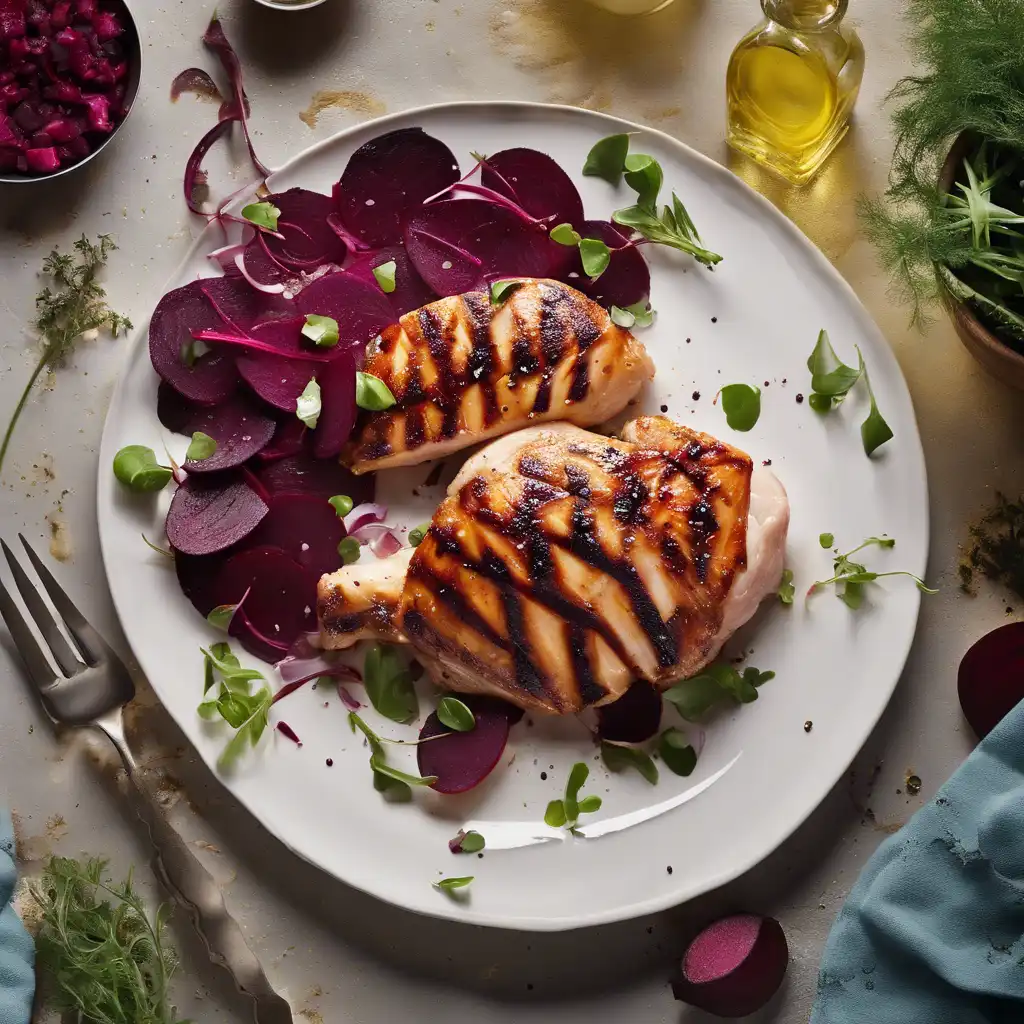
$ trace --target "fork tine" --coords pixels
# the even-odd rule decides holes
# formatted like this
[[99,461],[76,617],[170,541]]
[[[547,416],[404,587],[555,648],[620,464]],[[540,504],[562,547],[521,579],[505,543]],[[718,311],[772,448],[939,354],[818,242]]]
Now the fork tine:
[[12,572],[17,587],[30,613],[61,670],[67,676],[73,675],[84,667],[76,653],[64,637],[36,587],[29,578],[4,540],[0,540],[0,545]]
[[4,584],[0,580],[0,614],[18,650],[28,669],[33,682],[41,689],[53,683],[57,677],[21,613]]
[[61,616],[88,662],[93,665],[102,661],[109,651],[108,645],[79,611],[22,534],[18,534],[32,564],[55,607]]

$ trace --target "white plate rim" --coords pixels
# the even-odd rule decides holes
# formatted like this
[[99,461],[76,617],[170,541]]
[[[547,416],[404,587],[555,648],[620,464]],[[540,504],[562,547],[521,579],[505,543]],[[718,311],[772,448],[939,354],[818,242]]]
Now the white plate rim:
[[[915,484],[928,500],[927,470],[912,397],[891,346],[849,283],[801,229],[766,198],[723,165],[662,130],[604,113],[570,105],[508,100],[464,100],[421,105],[351,125],[307,147],[279,167],[273,168],[265,181],[271,187],[275,175],[296,170],[309,159],[350,136],[412,118],[446,112],[554,112],[592,119],[620,132],[642,132],[684,152],[686,158],[729,180],[731,187],[739,187],[767,219],[793,239],[846,296],[852,311],[866,333],[876,334],[891,357],[895,373],[893,382],[902,392],[913,418],[913,437],[901,435],[901,445],[910,445],[921,475]],[[774,852],[804,824],[846,772],[850,764],[841,764],[833,774],[820,774],[815,798],[771,847],[687,886],[681,876],[679,886],[665,894],[603,910],[566,917],[496,917],[465,919],[450,901],[439,900],[436,907],[413,907],[391,900],[387,895],[343,879],[266,824],[251,802],[234,792],[212,763],[207,764],[220,786],[244,807],[261,825],[301,859],[346,884],[410,912],[471,925],[540,932],[572,930],[634,919],[678,906],[741,877]],[[879,698],[857,736],[855,758],[877,725],[902,677],[919,625],[920,593],[914,592],[914,622],[894,663],[900,667],[889,685],[875,691]],[[113,459],[113,415],[122,400],[127,368],[137,348],[147,341],[149,314],[127,347],[105,418],[98,457],[98,475]],[[106,488],[97,487],[97,514],[101,559],[111,598],[121,624],[126,621],[112,585],[105,538]],[[197,253],[206,247],[217,228],[213,222],[205,227],[163,286],[178,279]],[[920,535],[923,558],[909,570],[924,577],[930,538],[930,516],[925,516]],[[123,632],[140,670],[143,662],[126,630]]]

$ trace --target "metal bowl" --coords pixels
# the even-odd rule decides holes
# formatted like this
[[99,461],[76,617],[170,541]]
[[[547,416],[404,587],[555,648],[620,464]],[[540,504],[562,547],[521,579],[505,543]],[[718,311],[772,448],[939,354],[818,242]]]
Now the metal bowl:
[[122,41],[128,55],[129,65],[125,98],[126,108],[124,116],[105,139],[97,145],[90,154],[79,161],[47,174],[25,174],[0,172],[0,183],[25,184],[36,182],[47,182],[76,171],[97,157],[113,140],[123,128],[133,110],[140,86],[142,61],[142,48],[137,25],[134,15],[127,0],[116,0],[124,16],[125,32]]

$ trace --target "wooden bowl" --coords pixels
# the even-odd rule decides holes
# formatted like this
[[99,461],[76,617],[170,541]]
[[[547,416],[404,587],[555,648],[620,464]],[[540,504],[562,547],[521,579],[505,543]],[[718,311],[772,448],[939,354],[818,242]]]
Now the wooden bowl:
[[[1007,384],[1019,390],[1024,390],[1024,356],[1005,343],[977,317],[973,309],[946,292],[945,302],[959,338],[970,353],[984,369]],[[939,176],[939,187],[946,193],[952,188],[964,157],[971,146],[972,140],[967,134],[961,134],[954,143],[944,163]]]

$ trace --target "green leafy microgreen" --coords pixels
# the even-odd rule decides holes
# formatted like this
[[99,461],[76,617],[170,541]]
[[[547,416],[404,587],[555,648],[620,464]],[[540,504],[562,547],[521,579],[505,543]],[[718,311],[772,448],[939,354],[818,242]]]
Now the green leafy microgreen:
[[649,241],[671,247],[689,253],[701,264],[711,267],[722,261],[722,257],[704,247],[689,215],[674,192],[672,206],[662,206],[660,215],[653,209],[639,204],[615,211],[611,219],[616,223],[632,229]]
[[321,389],[316,379],[312,377],[296,400],[296,417],[311,430],[316,427],[321,410]]
[[831,396],[815,393],[811,393],[808,397],[808,403],[811,409],[820,414],[825,414],[831,411],[833,404],[833,400]]
[[352,564],[360,560],[362,550],[361,546],[355,538],[351,537],[345,537],[339,542],[337,550],[339,555],[342,559],[344,564]]
[[596,280],[607,268],[610,262],[611,250],[606,243],[598,239],[582,238],[579,244],[579,249],[584,273],[592,280]]
[[658,746],[658,751],[662,761],[670,771],[679,776],[686,777],[692,774],[697,762],[697,754],[684,732],[676,728],[669,728],[660,735]]
[[473,881],[475,876],[464,876],[462,877],[456,877],[444,878],[438,881],[432,883],[433,887],[439,891],[451,895],[457,890],[463,889],[470,885]]
[[36,967],[40,977],[40,990],[46,993],[44,1016],[59,1015],[60,1019],[108,1024],[188,1024],[180,1019],[170,1001],[170,982],[178,961],[164,931],[171,909],[161,905],[150,917],[144,901],[134,889],[132,873],[119,885],[106,876],[106,862],[98,859],[76,860],[54,856],[49,858],[40,877],[29,881],[27,907],[39,924],[35,942]]
[[681,717],[689,721],[698,720],[718,704],[731,700],[740,704],[749,703],[757,699],[759,686],[774,678],[775,672],[762,672],[753,667],[746,667],[741,674],[732,664],[720,662],[710,666],[698,675],[676,684],[664,693],[665,698],[675,706]]
[[636,327],[650,327],[654,320],[654,312],[648,300],[642,300],[630,306],[625,307],[624,311],[633,315]]
[[416,776],[401,771],[387,764],[382,755],[372,755],[370,761],[371,767],[377,775],[382,775],[394,781],[411,787],[415,786],[426,787],[432,786],[437,780],[437,776]]
[[338,322],[333,318],[315,314],[307,314],[301,332],[303,336],[314,342],[317,347],[328,348],[335,346],[339,341],[340,337]]
[[629,147],[629,134],[616,134],[604,138],[595,143],[588,154],[582,170],[583,175],[600,177],[614,185],[619,183],[623,174]]
[[393,647],[374,643],[367,652],[364,662],[364,682],[368,698],[375,709],[386,718],[404,724],[413,721],[419,714],[418,700],[411,676],[404,662]]
[[412,788],[404,782],[391,777],[379,771],[374,767],[375,763],[371,757],[372,778],[374,790],[381,793],[387,803],[407,803],[413,800]]
[[745,384],[731,384],[722,388],[720,393],[723,411],[726,415],[728,425],[734,430],[746,432],[753,428],[759,419],[761,408],[761,392],[758,387]]
[[172,470],[159,464],[152,449],[139,445],[130,445],[118,450],[113,461],[113,470],[115,478],[129,489],[137,493],[151,493],[161,490],[172,478]]
[[547,825],[554,828],[562,828],[567,822],[563,799],[557,799],[549,802],[545,811],[544,820]]
[[624,177],[627,185],[637,193],[637,205],[654,213],[656,208],[657,199],[663,182],[663,172],[659,163],[647,154],[629,154],[624,161]]
[[476,722],[473,713],[467,705],[457,698],[448,696],[443,698],[439,703],[436,714],[440,722],[448,728],[457,732],[467,732],[475,728]]
[[343,518],[351,512],[354,506],[353,499],[347,495],[335,495],[328,499],[330,505],[332,506],[339,518]]
[[392,259],[373,268],[372,272],[375,279],[381,289],[384,293],[390,294],[394,292],[396,288],[396,272],[397,266],[396,261]]
[[209,458],[217,451],[217,441],[209,435],[201,431],[195,431],[185,454],[186,460],[201,461]]
[[356,712],[352,711],[348,716],[350,727],[353,733],[357,730],[361,731],[366,739],[371,751],[371,757],[387,759],[382,740]]
[[[196,711],[206,720],[222,719],[234,730],[234,734],[222,751],[217,766],[222,770],[230,769],[249,748],[255,748],[267,727],[273,694],[261,672],[249,669],[243,669],[227,643],[221,642],[211,646],[209,650],[201,649],[204,656],[204,698]],[[253,694],[251,683],[256,679],[264,684]]]
[[861,434],[863,447],[866,455],[870,457],[876,449],[882,446],[894,436],[891,429],[879,411],[874,393],[862,355],[858,348],[858,353],[861,373],[869,398],[870,405],[868,415],[861,425]]
[[562,223],[551,229],[549,233],[552,240],[559,244],[571,247],[579,244],[581,237],[569,223]]
[[241,216],[257,227],[276,232],[278,227],[278,220],[281,211],[270,202],[262,201],[246,205],[241,212]]
[[522,287],[525,282],[521,280],[513,279],[503,279],[492,283],[490,287],[490,300],[492,304],[496,306],[500,305],[513,293]]
[[603,762],[608,769],[616,774],[632,768],[636,770],[651,786],[657,784],[659,777],[658,769],[652,758],[643,750],[635,747],[602,741],[600,749]]
[[636,322],[636,317],[634,313],[628,309],[621,308],[613,304],[609,311],[610,317],[613,323],[623,328],[628,329],[633,327]]
[[793,582],[794,576],[792,570],[785,568],[782,573],[780,584],[777,593],[780,601],[783,605],[790,606],[794,603],[795,593],[795,587]]
[[369,411],[382,411],[392,407],[396,404],[396,399],[388,386],[380,378],[368,373],[357,371],[356,376],[356,403],[359,408]]
[[460,830],[454,838],[449,841],[449,849],[454,853],[472,854],[484,851],[486,844],[484,836],[475,830],[464,831]]
[[175,557],[173,552],[158,545],[149,540],[144,533],[140,533],[141,536],[145,544],[152,550],[168,558],[173,559]]
[[415,527],[409,532],[408,537],[410,545],[417,548],[423,541],[429,532],[431,524],[428,522]]
[[545,823],[552,827],[559,828],[565,826],[575,829],[580,813],[592,813],[601,807],[601,799],[595,796],[580,797],[580,792],[589,777],[589,766],[584,762],[577,762],[572,766],[567,781],[563,799],[551,801],[548,805],[544,817]]
[[589,795],[581,798],[578,803],[578,813],[593,813],[599,810],[602,805],[602,800],[600,796],[594,795]]
[[[926,586],[923,580],[908,571],[877,572],[870,570],[862,563],[854,561],[852,556],[869,547],[876,546],[883,549],[892,549],[895,545],[895,539],[888,537],[869,537],[858,546],[848,552],[837,554],[833,560],[834,573],[831,578],[814,582],[808,591],[808,597],[823,587],[835,585],[837,589],[837,596],[852,609],[856,610],[862,606],[865,594],[864,586],[886,577],[903,576],[908,577],[914,581],[919,590],[932,595],[938,591]],[[822,547],[832,547],[831,543],[834,539],[829,534],[830,542],[827,546],[823,543],[826,535],[822,534]]]
[[832,548],[835,542],[833,533],[828,532],[824,532],[819,535],[819,543],[820,547],[826,550]]
[[352,732],[361,731],[366,739],[370,750],[369,762],[373,775],[373,785],[375,790],[379,792],[390,802],[407,802],[412,799],[411,787],[431,786],[437,781],[436,776],[419,777],[403,772],[388,764],[384,740],[355,712],[349,712],[348,719]]
[[210,611],[206,617],[209,624],[215,628],[220,630],[226,633],[235,614],[248,595],[248,589],[239,602],[232,604],[225,604],[217,606]]

